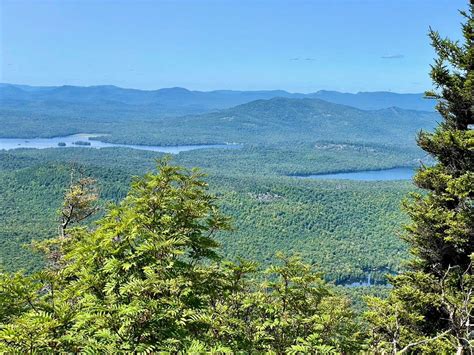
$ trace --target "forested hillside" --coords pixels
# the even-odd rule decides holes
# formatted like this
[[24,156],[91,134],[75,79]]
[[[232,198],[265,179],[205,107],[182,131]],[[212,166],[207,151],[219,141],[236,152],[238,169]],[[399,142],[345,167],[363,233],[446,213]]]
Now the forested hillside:
[[276,98],[269,100],[259,100],[218,112],[199,116],[185,117],[179,119],[172,125],[165,123],[166,131],[176,135],[178,129],[191,130],[190,136],[203,136],[206,141],[211,141],[213,136],[216,141],[247,142],[265,144],[273,144],[299,142],[317,141],[366,143],[371,144],[375,143],[396,146],[400,148],[415,146],[413,137],[419,129],[431,129],[437,120],[438,114],[392,108],[373,111],[366,111],[317,99],[296,99]]
[[0,123],[3,127],[0,137],[12,137],[27,138],[61,136],[78,133],[97,133],[106,135],[100,140],[117,143],[166,145],[224,143],[233,142],[256,145],[289,145],[314,144],[318,142],[370,144],[377,144],[399,149],[409,148],[415,150],[414,135],[421,129],[431,129],[439,116],[434,113],[390,108],[372,111],[366,111],[324,101],[317,99],[295,99],[276,98],[269,100],[259,100],[214,113],[193,116],[163,117],[171,113],[167,110],[110,102],[99,104],[75,103],[41,101],[37,102],[5,104],[0,108]]
[[[298,252],[309,262],[324,273],[328,280],[347,282],[365,279],[369,273],[380,282],[384,282],[384,273],[398,271],[406,250],[398,239],[404,217],[399,210],[400,199],[411,189],[409,182],[381,182],[377,183],[342,181],[310,181],[270,174],[255,175],[253,169],[245,169],[245,163],[237,161],[223,169],[218,160],[204,169],[212,191],[219,196],[219,204],[223,212],[232,217],[235,230],[231,233],[224,232],[218,236],[226,256],[234,259],[240,256],[250,257],[266,264],[274,260],[275,253],[280,250]],[[2,154],[1,195],[2,219],[5,223],[0,226],[1,256],[4,266],[11,270],[21,268],[33,269],[38,266],[38,259],[31,259],[29,250],[17,248],[33,239],[42,239],[55,234],[54,222],[57,218],[55,212],[61,201],[62,193],[70,178],[71,169],[76,168],[97,179],[100,185],[101,195],[104,201],[118,201],[123,197],[132,176],[141,174],[153,168],[155,158],[162,154],[123,149],[89,150],[76,148],[64,150],[20,150]],[[195,151],[180,154],[173,159],[175,163],[193,166],[198,162],[212,159],[208,152]]]
[[[80,88],[76,87],[44,88],[3,85],[4,101],[0,111],[3,137],[46,137],[76,133],[103,133],[108,135],[96,138],[110,142],[165,145],[237,142],[243,144],[241,149],[205,149],[179,153],[173,162],[189,167],[200,167],[205,172],[212,191],[219,195],[219,204],[223,211],[232,217],[235,231],[217,234],[224,255],[232,260],[244,255],[266,264],[272,263],[277,250],[299,253],[329,280],[339,283],[348,283],[365,280],[369,275],[378,283],[385,283],[385,274],[399,272],[407,249],[398,238],[405,217],[399,210],[400,201],[412,188],[409,182],[395,181],[391,182],[315,181],[297,179],[292,176],[334,172],[381,169],[402,166],[417,167],[424,154],[416,147],[414,137],[419,130],[432,128],[439,116],[435,113],[389,107],[370,111],[312,98],[275,98],[253,101],[215,112],[174,117],[176,106],[183,108],[188,100],[214,100],[224,106],[229,103],[219,96],[236,97],[236,92],[198,93],[177,89],[146,92],[109,87]],[[1,205],[3,222],[0,227],[1,261],[10,270],[22,268],[33,270],[41,265],[28,249],[20,249],[19,245],[54,235],[55,214],[73,166],[99,180],[102,202],[121,200],[133,175],[140,175],[153,168],[154,160],[163,154],[122,148],[91,149],[79,148],[51,149],[18,149],[0,152]],[[353,99],[373,97],[384,103],[381,98],[393,98],[392,104],[398,103],[396,95],[359,95],[349,96]],[[166,106],[154,105],[162,99]],[[267,92],[250,95],[274,95]]]
[[[0,353],[126,353],[351,354],[474,354],[474,152],[474,5],[471,1],[467,11],[459,11],[464,20],[461,40],[449,40],[430,28],[429,38],[437,56],[429,72],[435,88],[422,95],[385,92],[342,93],[328,90],[305,94],[282,91],[193,91],[178,87],[155,90],[124,89],[116,86],[37,86],[0,84]],[[367,70],[361,63],[405,58],[401,53],[353,62]],[[315,57],[291,57],[292,64],[309,64]],[[434,112],[432,100],[421,101],[424,95],[437,101]]]
[[[416,146],[414,137],[420,129],[431,129],[439,116],[435,113],[393,107],[398,105],[416,108],[420,96],[385,93],[340,94],[324,91],[309,95],[289,94],[283,91],[267,92],[236,92],[230,91],[196,92],[178,88],[153,91],[132,90],[109,86],[87,87],[31,87],[5,84],[0,87],[2,103],[0,110],[1,136],[29,138],[58,136],[76,133],[104,133],[103,137],[91,138],[110,142],[152,145],[170,145],[236,142],[243,144],[240,149],[206,149],[184,152],[174,157],[173,162],[188,167],[199,167],[205,172],[212,192],[217,194],[222,211],[232,217],[234,230],[216,235],[222,246],[223,255],[234,260],[244,255],[267,265],[273,262],[277,251],[298,253],[328,280],[343,284],[365,280],[370,276],[374,282],[385,283],[385,275],[399,272],[407,249],[398,238],[405,217],[399,208],[402,199],[412,188],[409,182],[398,181],[374,182],[300,180],[292,176],[346,171],[373,170],[403,166],[416,167],[425,156]],[[0,227],[0,257],[5,268],[35,270],[42,264],[27,248],[19,248],[36,239],[41,240],[55,234],[56,211],[73,169],[78,169],[98,180],[102,203],[121,200],[133,175],[141,175],[153,168],[155,159],[162,157],[160,153],[121,148],[88,149],[84,148],[47,149],[18,149],[0,152],[0,204],[2,220]],[[347,101],[357,106],[377,109],[367,110],[339,104]],[[216,112],[188,115],[219,108]],[[225,108],[237,102],[241,105]]]
[[134,180],[127,195],[121,202],[109,205],[93,230],[79,224],[97,211],[97,189],[92,178],[75,179],[66,191],[60,211],[59,237],[35,244],[47,262],[42,272],[33,275],[0,273],[0,351],[5,352],[51,351],[58,352],[184,352],[188,353],[241,351],[250,352],[342,352],[363,350],[364,334],[353,330],[358,324],[347,298],[336,293],[333,287],[326,284],[310,265],[303,263],[300,258],[279,253],[275,264],[262,273],[255,262],[241,259],[235,262],[221,260],[213,233],[229,229],[228,218],[220,213],[214,197],[208,193],[199,173],[174,167],[161,160],[158,164],[158,172]]

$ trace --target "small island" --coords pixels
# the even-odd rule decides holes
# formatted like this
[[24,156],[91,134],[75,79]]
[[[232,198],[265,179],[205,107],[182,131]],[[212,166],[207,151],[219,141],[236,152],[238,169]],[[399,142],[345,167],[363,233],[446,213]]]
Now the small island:
[[73,145],[86,146],[90,146],[91,144],[90,142],[84,141],[77,141],[72,143]]
[[58,145],[60,147],[65,147],[66,145],[66,143],[64,142],[58,142],[57,146]]

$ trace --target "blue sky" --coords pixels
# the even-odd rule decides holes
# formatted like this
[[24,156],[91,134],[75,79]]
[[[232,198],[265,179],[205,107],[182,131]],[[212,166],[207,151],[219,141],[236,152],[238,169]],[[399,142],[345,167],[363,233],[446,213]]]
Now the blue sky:
[[187,0],[152,1],[78,0],[46,1],[0,0],[1,29],[0,82],[39,85],[91,85],[110,84],[125,87],[148,89],[179,86],[197,90],[230,89],[245,90],[282,89],[294,92],[310,92],[322,89],[352,92],[367,91],[422,92],[430,86],[428,71],[434,55],[427,38],[427,32],[430,25],[445,35],[459,39],[461,19],[457,9],[466,7],[467,0]]

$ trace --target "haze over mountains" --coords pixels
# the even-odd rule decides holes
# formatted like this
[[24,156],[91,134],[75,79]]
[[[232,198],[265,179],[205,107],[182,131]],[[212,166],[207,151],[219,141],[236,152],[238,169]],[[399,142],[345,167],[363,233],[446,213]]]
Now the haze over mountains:
[[422,93],[406,94],[401,94],[389,92],[360,92],[355,94],[324,90],[309,94],[291,93],[282,90],[258,91],[246,91],[218,90],[206,92],[200,91],[192,91],[179,87],[154,90],[149,91],[133,89],[127,89],[109,85],[85,87],[73,86],[40,87],[10,84],[0,84],[0,102],[4,105],[10,105],[20,102],[32,104],[46,103],[53,104],[63,103],[90,104],[106,104],[143,105],[161,109],[174,114],[191,114],[207,112],[231,107],[257,100],[268,100],[276,97],[291,98],[314,98],[367,110],[376,110],[394,106],[405,109],[428,111],[434,111],[434,101],[424,99]]
[[171,136],[178,136],[181,131],[190,132],[197,136],[205,137],[206,141],[214,139],[220,142],[234,142],[274,144],[280,144],[310,142],[348,142],[362,144],[366,143],[381,144],[400,147],[414,147],[416,133],[421,129],[432,129],[438,117],[436,113],[403,109],[396,107],[392,107],[375,110],[364,110],[313,98],[298,99],[277,97],[267,100],[258,100],[215,112],[193,116],[179,117],[172,121],[168,120],[163,123],[162,128]]
[[[349,94],[325,91],[309,94],[296,94],[283,91],[221,91],[204,92],[175,88],[148,91],[120,88],[112,86],[78,87],[73,86],[45,87],[0,84],[0,138],[36,138],[60,137],[80,133],[96,133],[100,135],[97,139],[111,143],[168,146],[195,144],[240,143],[240,149],[204,149],[178,154],[174,159],[179,165],[199,167],[208,173],[215,190],[224,196],[224,204],[239,226],[238,235],[233,240],[222,239],[228,256],[245,255],[266,262],[272,259],[276,249],[301,251],[312,260],[321,260],[330,279],[344,282],[366,277],[366,270],[395,270],[403,250],[393,237],[397,225],[402,219],[398,206],[407,186],[400,184],[365,185],[301,181],[293,176],[353,171],[386,169],[399,166],[416,167],[426,155],[416,147],[415,136],[420,129],[431,130],[440,118],[432,109],[433,102],[424,99],[422,94],[367,93]],[[51,219],[69,175],[70,163],[79,164],[106,183],[107,198],[116,200],[121,197],[130,176],[149,170],[159,153],[122,148],[89,149],[85,148],[15,149],[2,151],[0,139],[0,179],[9,197],[0,201],[0,207],[14,204],[13,200],[34,198],[30,204],[40,209],[40,223]],[[11,210],[6,218],[6,227],[0,230],[0,256],[17,253],[18,241],[8,238],[11,234],[8,225],[16,226],[29,212]],[[25,228],[18,240],[28,241],[33,231],[44,229],[34,225]],[[19,264],[32,265],[26,253],[21,255]],[[67,177],[53,183],[57,176]],[[39,187],[41,194],[34,193]]]
[[[179,165],[202,168],[209,175],[210,185],[222,198],[225,211],[235,218],[238,231],[232,238],[221,236],[226,255],[234,257],[242,255],[264,262],[271,262],[276,250],[295,250],[314,262],[320,261],[329,279],[341,282],[356,281],[367,277],[367,270],[377,270],[380,281],[387,270],[396,270],[405,249],[393,237],[403,217],[399,211],[400,200],[409,188],[403,182],[368,184],[300,180],[294,176],[418,166],[425,154],[416,147],[415,136],[420,129],[431,130],[439,119],[437,112],[414,110],[429,102],[419,94],[366,93],[356,94],[321,92],[306,95],[277,91],[242,92],[230,91],[196,92],[178,88],[144,91],[105,86],[91,87],[33,87],[2,84],[0,88],[0,138],[60,137],[78,133],[106,134],[97,139],[111,143],[153,145],[175,145],[225,143],[241,143],[240,149],[203,149],[180,153],[172,159]],[[55,210],[70,176],[70,167],[77,164],[101,181],[106,199],[120,200],[131,176],[149,171],[161,153],[121,147],[99,149],[76,148],[22,149],[2,150],[0,141],[0,210],[6,223],[0,227],[0,261],[6,255],[20,255],[9,264],[13,270],[17,265],[36,266],[26,252],[18,252],[18,245],[38,236],[31,231],[43,230],[48,236],[47,222],[56,218]],[[27,201],[28,210],[6,209],[18,201]],[[33,221],[31,225],[24,226],[24,220]]]
[[369,93],[347,94],[325,91],[312,94],[293,94],[283,91],[257,91],[251,92],[225,91],[200,92],[177,88],[148,91],[120,88],[112,86],[78,87],[71,86],[51,87],[36,87],[1,84],[0,89],[1,98],[0,119],[1,128],[0,137],[29,138],[59,136],[78,133],[104,133],[110,135],[104,139],[114,143],[166,145],[223,143],[230,142],[271,145],[325,142],[376,144],[415,148],[415,135],[421,129],[432,129],[438,117],[436,112],[414,110],[432,102],[422,98],[422,94]]

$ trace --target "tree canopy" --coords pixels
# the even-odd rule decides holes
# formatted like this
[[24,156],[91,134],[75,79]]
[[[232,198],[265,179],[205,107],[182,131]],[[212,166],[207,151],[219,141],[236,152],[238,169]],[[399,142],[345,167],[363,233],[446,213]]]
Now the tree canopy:
[[[220,214],[214,197],[209,194],[199,172],[172,166],[166,160],[158,162],[158,174],[150,173],[134,181],[128,194],[122,202],[109,206],[93,228],[76,223],[95,210],[96,191],[91,180],[81,179],[67,190],[60,213],[60,236],[35,245],[49,261],[44,269],[33,275],[2,273],[0,280],[0,350],[7,352],[69,352],[234,351],[253,352],[257,351],[296,352],[334,351],[341,352],[359,349],[359,337],[348,299],[336,294],[310,266],[305,264],[297,257],[278,255],[280,262],[261,274],[256,263],[242,260],[235,263],[223,260],[218,253],[214,232],[229,228],[229,219]],[[72,221],[66,227],[64,220]]]
[[474,350],[473,307],[474,303],[472,295],[474,284],[473,270],[474,250],[474,133],[473,129],[474,119],[474,5],[471,0],[469,10],[461,13],[465,20],[462,28],[464,43],[456,42],[440,36],[436,31],[430,30],[432,45],[438,56],[431,68],[431,77],[435,87],[434,91],[427,92],[427,96],[438,100],[437,108],[443,120],[433,133],[421,132],[418,137],[418,145],[436,159],[437,165],[420,168],[415,178],[418,187],[425,189],[427,193],[414,193],[405,206],[411,219],[405,238],[411,247],[412,259],[408,266],[408,271],[391,279],[394,289],[387,300],[368,299],[372,309],[367,313],[376,335],[374,340],[380,349],[390,349],[395,353],[415,350],[454,352],[461,354],[472,354]]

